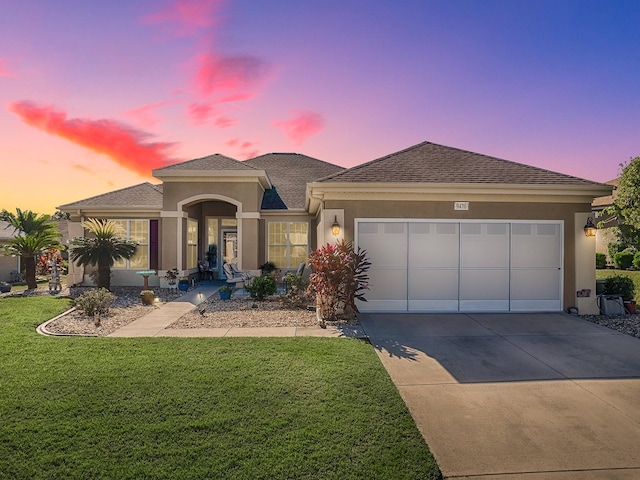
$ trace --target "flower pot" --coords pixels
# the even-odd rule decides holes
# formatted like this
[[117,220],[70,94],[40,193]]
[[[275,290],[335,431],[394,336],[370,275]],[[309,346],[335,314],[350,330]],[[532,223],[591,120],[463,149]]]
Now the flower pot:
[[628,313],[631,314],[635,314],[636,312],[636,302],[634,301],[624,301],[624,306]]
[[183,292],[185,292],[187,291],[189,287],[189,283],[187,282],[181,282],[179,283],[178,284],[178,289]]
[[155,299],[155,295],[154,292],[148,292],[146,291],[141,293],[141,299],[143,304],[146,305],[153,305]]
[[232,292],[230,291],[219,291],[219,295],[221,300],[230,300]]
[[7,293],[11,291],[11,284],[5,283],[0,283],[0,293]]

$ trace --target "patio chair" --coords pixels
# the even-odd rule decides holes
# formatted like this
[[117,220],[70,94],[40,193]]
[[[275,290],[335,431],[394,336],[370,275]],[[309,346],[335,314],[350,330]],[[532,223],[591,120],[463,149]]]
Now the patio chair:
[[237,269],[237,266],[234,270],[233,266],[234,264],[225,263],[223,266],[223,271],[226,277],[226,282],[229,284],[233,284],[236,289],[239,287],[238,283],[242,283],[242,286],[252,278],[249,272],[244,272]]

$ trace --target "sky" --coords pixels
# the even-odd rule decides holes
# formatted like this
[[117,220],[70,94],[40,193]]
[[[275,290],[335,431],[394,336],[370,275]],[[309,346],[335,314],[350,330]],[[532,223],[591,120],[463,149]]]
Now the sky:
[[297,152],[348,168],[426,141],[477,152],[601,182],[617,177],[621,164],[640,154],[640,0],[529,0],[132,0],[125,2],[71,0],[0,0],[0,208],[20,208],[53,215],[56,206],[146,181],[159,184],[150,171],[169,164],[218,153],[240,160],[271,152]]

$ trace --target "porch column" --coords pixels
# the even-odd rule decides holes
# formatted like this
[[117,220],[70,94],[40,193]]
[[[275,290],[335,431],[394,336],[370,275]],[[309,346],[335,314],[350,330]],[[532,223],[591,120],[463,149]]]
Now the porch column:
[[[599,314],[599,308],[596,301],[595,290],[595,237],[585,237],[584,228],[588,217],[592,216],[591,212],[587,213],[574,213],[574,220],[575,262],[575,277],[576,281],[574,294],[576,298],[576,306],[580,314]],[[590,292],[589,296],[579,296],[577,292],[589,289]],[[586,295],[586,291],[580,294]]]
[[257,270],[259,267],[259,248],[264,248],[263,242],[260,241],[259,234],[259,222],[260,214],[257,212],[237,212],[238,226],[239,267],[243,270]]
[[175,211],[161,211],[162,220],[161,237],[161,252],[158,276],[164,275],[164,271],[174,268],[183,269],[182,260],[182,226],[184,213]]

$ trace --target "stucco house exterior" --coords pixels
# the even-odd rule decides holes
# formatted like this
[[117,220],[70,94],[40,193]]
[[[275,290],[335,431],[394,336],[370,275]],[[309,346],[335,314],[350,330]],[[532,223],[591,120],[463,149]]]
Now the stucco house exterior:
[[[14,276],[12,272],[20,272],[20,258],[17,256],[10,256],[0,255],[0,282],[9,282],[14,280]],[[0,253],[4,253],[2,251],[7,244],[14,238],[16,233],[14,228],[7,222],[0,220]]]
[[[583,313],[597,312],[595,300],[595,239],[586,237],[583,230],[594,198],[611,194],[611,186],[463,150],[426,142],[348,169],[299,154],[275,152],[242,162],[217,154],[153,170],[160,184],[145,183],[57,207],[70,215],[69,236],[83,236],[82,220],[92,217],[117,219],[130,239],[140,242],[137,257],[115,266],[112,285],[140,285],[138,270],[156,269],[160,275],[150,278],[152,286],[162,284],[165,270],[177,268],[187,275],[197,272],[197,260],[205,260],[212,247],[217,255],[210,265],[219,273],[224,262],[237,263],[241,269],[255,269],[268,260],[281,269],[294,269],[318,246],[344,238],[367,250],[372,264],[367,302],[360,305],[362,311],[560,311],[575,306]],[[87,271],[70,265],[69,282],[88,282]],[[341,233],[333,235],[331,226],[337,222]],[[588,288],[592,295],[583,296]]]

